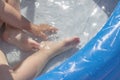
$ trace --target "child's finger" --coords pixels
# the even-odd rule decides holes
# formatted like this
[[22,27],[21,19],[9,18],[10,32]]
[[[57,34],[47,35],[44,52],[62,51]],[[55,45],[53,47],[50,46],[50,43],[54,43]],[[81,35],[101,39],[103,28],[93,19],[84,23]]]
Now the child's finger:
[[47,32],[45,31],[50,32],[56,32],[58,29],[50,25],[46,24],[41,24],[39,25],[42,31],[45,32],[43,31]]
[[39,36],[44,39],[46,40],[48,38],[46,34],[42,32],[40,32]]
[[30,38],[31,39],[28,39],[30,43],[30,47],[31,45],[33,49],[39,49],[40,44],[36,41]]
[[53,33],[58,31],[58,29],[54,27],[49,27],[49,31]]

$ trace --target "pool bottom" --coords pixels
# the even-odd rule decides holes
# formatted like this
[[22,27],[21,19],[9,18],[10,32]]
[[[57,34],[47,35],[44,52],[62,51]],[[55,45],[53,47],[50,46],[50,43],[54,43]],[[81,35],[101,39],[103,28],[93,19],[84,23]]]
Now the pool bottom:
[[68,59],[62,64],[51,71],[35,79],[36,80],[118,80],[120,79],[119,75],[120,71],[119,69],[120,63],[120,53],[119,55],[120,49],[119,44],[118,44],[120,40],[120,23],[119,19],[120,9],[120,1],[119,3],[115,9],[112,15],[109,19],[107,23],[105,25],[96,36],[89,41],[85,46],[74,55],[70,58]]

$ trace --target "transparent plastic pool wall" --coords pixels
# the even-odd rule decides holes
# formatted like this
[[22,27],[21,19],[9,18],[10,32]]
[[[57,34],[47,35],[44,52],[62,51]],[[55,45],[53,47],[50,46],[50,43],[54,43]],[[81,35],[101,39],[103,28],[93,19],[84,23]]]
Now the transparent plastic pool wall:
[[70,58],[65,61],[64,63],[57,67],[55,69],[36,78],[35,80],[104,80],[116,80],[120,79],[120,75],[119,77],[120,71],[120,1],[117,6],[106,24],[105,25],[98,33],[95,37],[94,37],[80,50],[74,55]]

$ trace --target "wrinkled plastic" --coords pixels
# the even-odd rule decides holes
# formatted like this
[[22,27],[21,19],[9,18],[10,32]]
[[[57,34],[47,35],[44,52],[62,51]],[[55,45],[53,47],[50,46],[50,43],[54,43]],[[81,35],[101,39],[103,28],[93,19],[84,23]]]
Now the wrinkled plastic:
[[120,71],[120,45],[119,47],[120,39],[120,6],[120,2],[115,9],[112,15],[109,19],[108,21],[105,25],[96,36],[92,39],[80,50],[74,55],[70,58],[65,61],[64,63],[57,67],[53,70],[35,79],[36,80],[116,80],[120,79],[120,75],[119,77]]
[[[55,41],[63,39],[67,37],[75,36],[79,36],[81,40],[80,44],[81,45],[76,48],[80,48],[82,47],[98,32],[105,23],[116,5],[116,3],[119,1],[117,0],[21,0],[21,11],[22,15],[26,17],[27,19],[36,24],[46,23],[54,26],[58,28],[59,29],[58,34],[56,34],[49,36],[50,41],[51,40],[55,40]],[[18,48],[1,40],[0,41],[0,48],[3,50],[7,57],[10,65],[13,66],[24,60],[30,53],[31,52],[26,52],[22,51]],[[47,66],[44,68],[43,73],[50,71],[52,69],[63,62],[65,60],[76,52],[76,49],[72,49],[72,50],[64,52],[62,55],[56,57],[48,62]],[[33,39],[38,40],[40,40],[35,37],[33,37]]]

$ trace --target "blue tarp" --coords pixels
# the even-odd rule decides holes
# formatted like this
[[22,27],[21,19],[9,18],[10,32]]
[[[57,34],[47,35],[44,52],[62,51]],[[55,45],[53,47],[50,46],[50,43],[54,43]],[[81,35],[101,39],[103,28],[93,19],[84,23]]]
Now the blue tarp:
[[120,80],[120,75],[119,77],[120,71],[120,20],[120,1],[109,19],[102,29],[98,32],[96,36],[91,39],[85,46],[74,55],[68,59],[63,63],[59,66],[55,68],[55,69],[36,78],[35,80]]

